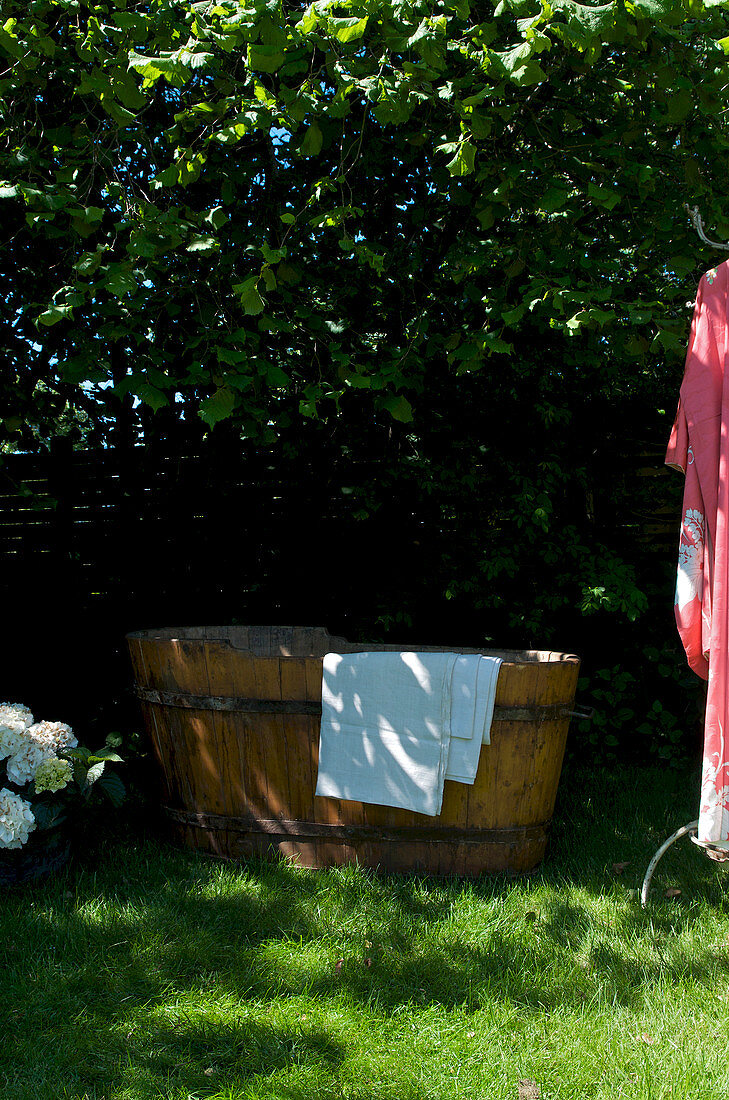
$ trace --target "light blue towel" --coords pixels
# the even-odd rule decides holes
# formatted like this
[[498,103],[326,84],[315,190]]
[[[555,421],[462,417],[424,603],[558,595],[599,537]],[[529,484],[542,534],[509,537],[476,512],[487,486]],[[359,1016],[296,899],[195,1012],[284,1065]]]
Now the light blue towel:
[[367,652],[348,654],[327,654],[323,661],[321,734],[316,794],[407,809],[435,817],[441,810],[444,780],[453,769],[453,777],[472,784],[485,731],[490,724],[498,667],[478,655],[462,656],[453,653]]
[[497,681],[501,664],[501,659],[476,655],[463,655],[458,658],[453,669],[451,712],[451,738],[445,778],[469,784],[474,783],[478,768],[481,746],[490,744],[490,731],[493,715]]

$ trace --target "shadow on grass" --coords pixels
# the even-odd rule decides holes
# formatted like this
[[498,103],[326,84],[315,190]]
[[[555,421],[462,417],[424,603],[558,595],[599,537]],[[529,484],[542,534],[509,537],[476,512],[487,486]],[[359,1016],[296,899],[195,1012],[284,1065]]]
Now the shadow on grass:
[[[693,949],[690,959],[670,947],[712,907],[725,908],[724,873],[689,844],[667,857],[651,908],[642,912],[636,896],[648,859],[661,841],[690,815],[692,791],[684,776],[663,777],[665,799],[656,795],[657,772],[630,777],[573,775],[562,790],[551,849],[543,870],[529,880],[482,879],[472,883],[383,876],[353,868],[329,872],[304,872],[284,863],[251,862],[244,868],[208,861],[141,837],[96,850],[48,883],[0,897],[0,932],[6,945],[0,1007],[10,1026],[0,1054],[0,1074],[17,1097],[55,1095],[37,1088],[38,1044],[48,1043],[67,1088],[93,1096],[214,1096],[223,1078],[228,1089],[296,1067],[309,1082],[291,1096],[315,1095],[346,1058],[364,1014],[435,1005],[470,1013],[494,1003],[537,1014],[562,1009],[580,1011],[594,995],[638,1013],[647,992],[660,984],[689,980],[710,986],[729,966],[710,946]],[[668,903],[662,892],[664,881],[682,882],[682,897]],[[609,904],[605,919],[595,909],[596,898]],[[617,875],[613,864],[630,864]]]

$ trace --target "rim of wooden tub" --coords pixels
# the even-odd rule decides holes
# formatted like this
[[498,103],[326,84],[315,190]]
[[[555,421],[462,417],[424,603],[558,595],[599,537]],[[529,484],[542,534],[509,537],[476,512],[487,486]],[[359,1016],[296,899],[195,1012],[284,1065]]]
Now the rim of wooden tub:
[[322,658],[327,652],[349,653],[366,651],[443,652],[476,653],[500,658],[504,664],[563,663],[580,663],[580,658],[576,654],[547,650],[523,650],[457,646],[358,642],[354,643],[340,636],[332,635],[323,627],[312,627],[268,625],[250,626],[239,625],[148,628],[126,634],[126,639],[170,641],[205,641],[228,646],[233,650],[250,653],[259,658],[304,657]]

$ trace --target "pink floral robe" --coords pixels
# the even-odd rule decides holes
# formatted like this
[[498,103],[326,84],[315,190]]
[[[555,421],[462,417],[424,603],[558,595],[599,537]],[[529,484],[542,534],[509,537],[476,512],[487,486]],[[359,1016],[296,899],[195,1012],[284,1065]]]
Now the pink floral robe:
[[664,461],[685,474],[675,607],[678,629],[691,669],[708,681],[698,842],[729,849],[729,763],[725,733],[729,726],[729,270],[729,260],[703,275],[698,288],[678,409]]

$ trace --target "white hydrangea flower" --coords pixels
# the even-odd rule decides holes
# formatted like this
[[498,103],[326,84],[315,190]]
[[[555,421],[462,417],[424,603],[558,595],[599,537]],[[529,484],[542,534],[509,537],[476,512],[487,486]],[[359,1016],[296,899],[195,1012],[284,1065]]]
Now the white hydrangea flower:
[[34,783],[36,792],[44,791],[55,792],[66,787],[70,781],[73,773],[72,766],[69,761],[60,759],[54,756],[46,759],[41,762],[35,773]]
[[26,730],[15,730],[4,727],[0,727],[0,760],[13,755],[20,750],[23,744],[27,742],[27,735]]
[[32,725],[34,721],[33,715],[29,709],[22,704],[16,703],[0,703],[0,728],[8,727],[9,728],[23,728]]
[[0,760],[14,753],[20,745],[27,729],[33,724],[34,720],[33,716],[29,709],[22,704],[14,703],[0,703]]
[[70,726],[61,722],[41,721],[30,726],[28,733],[34,742],[55,752],[77,746],[78,742]]
[[34,777],[38,768],[42,763],[55,755],[52,747],[38,743],[34,740],[26,739],[8,760],[6,767],[8,779],[19,786],[31,781]]
[[0,848],[16,849],[21,847],[27,842],[29,834],[36,826],[30,803],[23,799],[6,788],[2,788],[0,792]]

